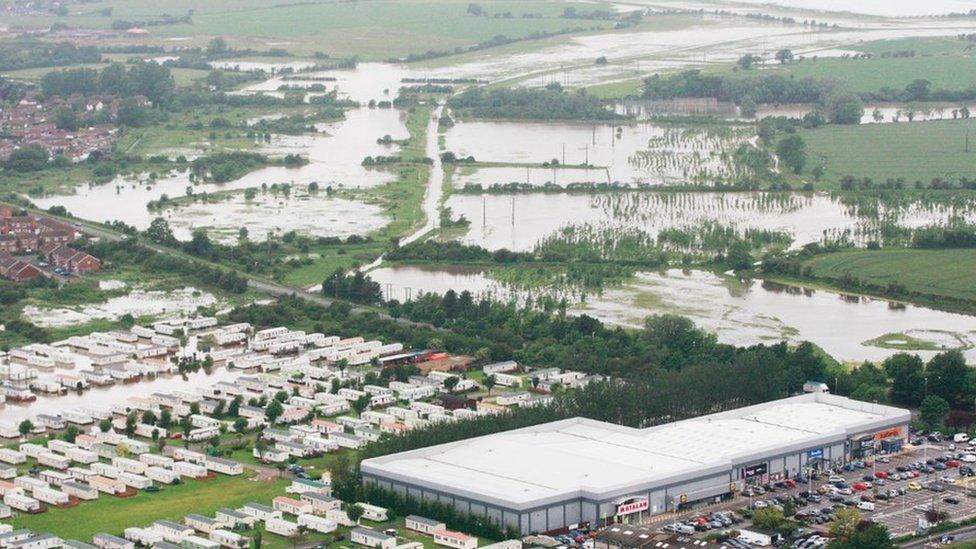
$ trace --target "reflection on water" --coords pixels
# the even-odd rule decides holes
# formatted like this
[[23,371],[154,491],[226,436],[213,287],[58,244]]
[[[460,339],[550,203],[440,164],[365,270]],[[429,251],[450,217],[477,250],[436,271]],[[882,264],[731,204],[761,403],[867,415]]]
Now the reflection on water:
[[108,410],[114,405],[124,403],[128,398],[136,396],[147,397],[156,392],[167,392],[182,391],[194,393],[199,389],[212,385],[220,381],[232,381],[242,374],[223,368],[214,368],[209,373],[202,370],[184,375],[161,375],[145,381],[121,383],[105,387],[95,387],[80,393],[72,391],[64,395],[56,396],[39,394],[36,401],[28,403],[7,403],[4,407],[0,407],[0,423],[6,426],[15,426],[24,419],[31,418],[39,413],[58,414],[68,410]]
[[[638,328],[648,315],[669,313],[688,316],[700,327],[714,333],[724,343],[743,345],[789,341],[811,341],[836,358],[845,361],[882,360],[898,351],[863,344],[868,341],[892,333],[944,332],[954,335],[946,340],[976,342],[976,317],[939,311],[923,307],[877,299],[797,287],[757,280],[740,282],[703,271],[684,271],[674,269],[661,272],[641,272],[633,280],[618,287],[607,288],[599,295],[589,295],[583,304],[577,299],[571,310],[593,316],[610,323]],[[401,300],[424,292],[469,291],[476,296],[506,299],[519,294],[492,279],[480,268],[463,267],[399,266],[378,269],[369,273],[381,285],[386,296]],[[969,360],[976,360],[976,349],[966,351]]]
[[611,229],[638,229],[653,237],[666,228],[694,228],[710,222],[742,232],[751,229],[761,229],[788,233],[794,238],[793,246],[843,237],[858,241],[876,236],[883,220],[904,227],[917,227],[946,222],[954,218],[976,221],[976,208],[946,207],[913,202],[877,209],[879,215],[867,217],[867,208],[849,207],[839,200],[824,194],[614,192],[605,194],[521,194],[516,196],[455,194],[446,202],[455,215],[463,215],[472,223],[462,241],[494,250],[502,248],[519,251],[532,250],[539,241],[565,227],[585,225]]

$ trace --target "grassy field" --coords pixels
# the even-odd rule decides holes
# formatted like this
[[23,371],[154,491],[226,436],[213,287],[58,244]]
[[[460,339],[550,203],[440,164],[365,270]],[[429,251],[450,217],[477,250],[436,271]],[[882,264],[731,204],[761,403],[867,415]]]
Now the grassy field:
[[[847,175],[872,178],[876,181],[883,181],[887,178],[904,178],[910,185],[919,180],[927,182],[936,177],[976,176],[976,119],[904,123],[876,124],[856,126],[829,126],[814,130],[804,131],[802,135],[807,144],[808,167],[812,168],[823,161],[828,179],[836,180]],[[966,134],[970,134],[970,152],[965,152]]]
[[[825,78],[845,83],[849,89],[859,92],[876,92],[884,88],[903,89],[914,80],[921,79],[930,80],[934,89],[962,90],[976,85],[976,57],[971,50],[966,49],[970,43],[952,38],[908,39],[871,42],[853,47],[853,49],[871,54],[873,58],[865,59],[823,58],[798,60],[783,66],[771,65],[766,69],[782,72],[796,78]],[[914,51],[914,57],[883,57],[884,53]]]
[[[176,85],[182,87],[189,86],[202,79],[208,75],[208,71],[195,69],[175,68],[171,68],[170,70],[174,78]],[[49,72],[59,70],[60,68],[43,67],[4,72],[3,76],[8,78],[24,80],[36,82],[41,80],[42,77]],[[107,65],[103,64],[81,64],[71,66],[70,69],[84,68],[88,68],[96,70],[101,70]]]
[[[201,44],[210,37],[220,35],[227,37],[232,45],[260,49],[283,47],[294,53],[307,55],[319,50],[335,56],[355,55],[365,59],[382,59],[433,50],[447,50],[483,41],[502,34],[510,38],[521,38],[539,32],[556,32],[569,28],[613,27],[610,21],[564,19],[558,17],[565,7],[575,7],[580,10],[609,9],[609,4],[539,0],[495,0],[481,4],[488,16],[478,17],[466,14],[469,0],[375,0],[352,2],[327,1],[282,3],[271,0],[210,0],[204,3],[187,0],[174,0],[161,3],[148,0],[105,0],[80,4],[68,16],[12,17],[6,24],[42,26],[55,22],[93,28],[107,28],[116,19],[151,20],[166,14],[181,16],[192,11],[192,24],[150,26],[153,41],[163,38],[192,37],[191,41],[181,43]],[[105,8],[112,8],[112,15],[106,18],[98,13]],[[523,13],[542,14],[542,18],[522,18]],[[494,17],[511,11],[512,17]]]
[[937,298],[949,298],[976,302],[976,250],[970,249],[940,250],[893,249],[876,251],[862,250],[850,250],[818,256],[806,262],[805,266],[812,267],[814,277],[839,278],[847,273],[869,283],[885,286],[892,283],[903,285],[908,292],[928,295]]
[[105,532],[120,535],[123,528],[132,525],[149,525],[155,520],[166,519],[181,521],[182,517],[190,513],[213,515],[218,508],[225,507],[236,508],[249,501],[269,502],[273,497],[283,494],[286,480],[264,481],[250,480],[248,472],[238,478],[221,475],[209,480],[184,482],[180,485],[166,487],[159,493],[142,492],[130,498],[117,498],[102,494],[97,500],[83,503],[68,509],[50,509],[44,513],[36,515],[19,515],[10,522],[16,527],[26,527],[38,532],[51,532],[62,537],[88,541],[94,533]]

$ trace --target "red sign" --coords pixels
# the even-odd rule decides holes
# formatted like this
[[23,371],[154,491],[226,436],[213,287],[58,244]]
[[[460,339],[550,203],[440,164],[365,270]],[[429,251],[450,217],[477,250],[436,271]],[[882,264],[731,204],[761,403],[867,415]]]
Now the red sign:
[[875,441],[878,441],[890,438],[897,438],[903,436],[903,430],[901,427],[898,427],[875,433],[873,437]]
[[641,500],[635,501],[629,503],[618,505],[617,514],[618,516],[622,515],[626,515],[648,510],[649,508],[649,502],[646,498]]

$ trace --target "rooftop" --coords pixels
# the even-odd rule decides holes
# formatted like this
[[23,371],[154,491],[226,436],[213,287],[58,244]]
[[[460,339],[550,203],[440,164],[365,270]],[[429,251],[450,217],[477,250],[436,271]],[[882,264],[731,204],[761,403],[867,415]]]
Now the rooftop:
[[571,419],[367,460],[362,463],[362,472],[444,490],[509,507],[525,508],[569,497],[584,496],[599,500],[624,494],[636,486],[680,481],[730,469],[733,465],[770,454],[812,448],[853,435],[909,422],[908,411],[820,393],[809,394],[644,429],[636,429],[580,418]]

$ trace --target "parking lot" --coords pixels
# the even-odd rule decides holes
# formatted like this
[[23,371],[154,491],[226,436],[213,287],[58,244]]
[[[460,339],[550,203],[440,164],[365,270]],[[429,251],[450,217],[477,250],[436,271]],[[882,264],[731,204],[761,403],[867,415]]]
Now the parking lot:
[[[857,505],[864,499],[873,499],[874,510],[860,509],[862,516],[885,525],[894,537],[914,533],[928,508],[947,513],[950,520],[959,521],[976,516],[976,477],[961,477],[960,472],[966,467],[976,468],[976,463],[966,463],[945,459],[946,454],[958,455],[967,451],[964,446],[950,450],[950,443],[928,443],[908,448],[900,454],[882,457],[833,473],[834,481],[841,476],[850,493],[839,494],[831,489],[830,474],[824,473],[787,489],[783,483],[762,494],[756,493],[750,498],[745,493],[729,501],[649,518],[649,525],[663,526],[720,512],[750,506],[760,507],[777,504],[777,499],[792,496],[798,501],[797,513],[809,517],[809,529],[820,532],[829,532],[829,520],[816,520],[817,515],[829,517],[833,509]],[[799,495],[809,493],[822,493],[818,501],[808,502]],[[917,476],[913,476],[911,464],[923,465]],[[868,477],[873,479],[868,487],[864,486]],[[970,450],[976,453],[976,446],[969,446]],[[878,481],[879,476],[888,478]]]

